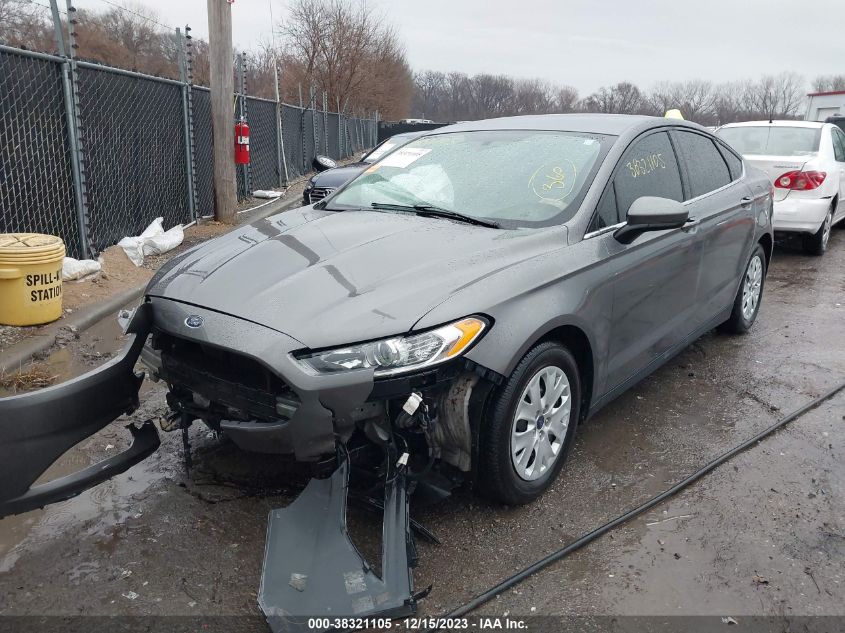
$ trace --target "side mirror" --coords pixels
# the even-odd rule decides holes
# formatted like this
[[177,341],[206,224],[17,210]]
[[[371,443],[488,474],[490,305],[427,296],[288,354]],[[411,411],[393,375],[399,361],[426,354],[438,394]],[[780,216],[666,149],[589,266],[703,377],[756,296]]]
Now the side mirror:
[[679,202],[666,198],[646,196],[636,199],[631,205],[627,214],[627,223],[614,232],[614,238],[621,243],[628,244],[642,233],[650,231],[657,231],[682,227],[689,219],[688,210]]

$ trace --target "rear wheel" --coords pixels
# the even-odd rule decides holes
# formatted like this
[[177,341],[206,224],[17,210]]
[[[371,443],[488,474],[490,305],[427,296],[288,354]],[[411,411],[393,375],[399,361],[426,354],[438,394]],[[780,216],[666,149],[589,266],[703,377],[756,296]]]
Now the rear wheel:
[[485,496],[509,505],[519,505],[532,501],[545,491],[558,475],[564,463],[580,413],[581,389],[577,365],[570,351],[558,343],[546,342],[535,347],[526,354],[502,387],[494,393],[490,414],[482,431],[478,481]]
[[806,252],[811,255],[820,256],[824,254],[827,248],[831,232],[833,216],[833,206],[826,216],[820,228],[815,234],[803,236],[803,247]]
[[721,325],[720,329],[729,333],[740,334],[747,332],[751,327],[756,319],[759,312],[766,273],[766,257],[762,246],[757,244],[748,262],[737,294],[734,302],[730,318]]

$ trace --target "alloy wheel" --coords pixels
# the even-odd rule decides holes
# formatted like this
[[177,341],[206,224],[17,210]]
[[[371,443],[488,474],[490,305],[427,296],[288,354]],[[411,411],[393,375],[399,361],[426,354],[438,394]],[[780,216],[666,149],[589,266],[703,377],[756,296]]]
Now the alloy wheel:
[[754,255],[749,262],[744,276],[742,302],[742,313],[746,321],[750,321],[754,315],[760,299],[762,289],[763,265],[760,255]]

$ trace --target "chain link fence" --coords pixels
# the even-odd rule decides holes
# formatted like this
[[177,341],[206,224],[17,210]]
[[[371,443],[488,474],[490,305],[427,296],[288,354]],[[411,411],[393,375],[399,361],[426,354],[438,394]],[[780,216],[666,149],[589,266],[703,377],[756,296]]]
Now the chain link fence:
[[[163,217],[166,228],[214,214],[213,144],[209,90],[192,84],[188,71],[177,81],[0,45],[0,232],[41,232],[59,235],[65,242],[69,256],[89,258],[128,235],[138,235],[154,218]],[[310,171],[316,154],[325,154],[339,160],[376,144],[377,122],[313,108],[303,108],[242,94],[243,111],[250,130],[250,164],[237,170],[239,199],[248,198],[254,190],[283,188]],[[192,133],[194,147],[185,147]],[[182,58],[183,71],[191,65]]]
[[213,155],[213,144],[210,91],[206,88],[200,87],[193,87],[192,91],[193,105],[193,127],[195,144],[193,157],[196,171],[196,212],[198,217],[214,215]]
[[296,106],[282,105],[281,110],[282,131],[281,135],[284,143],[284,153],[288,179],[293,180],[307,173],[308,169],[303,169],[304,162],[303,153],[304,142],[303,131],[303,121],[304,111]]
[[188,204],[188,186],[185,158],[181,85],[176,81],[154,80],[146,77],[80,64],[78,71],[79,96],[83,127],[80,137],[85,153],[85,166],[88,189],[89,235],[94,248],[99,251],[126,236],[138,235],[155,218],[163,216],[165,227],[192,222]]
[[82,254],[78,220],[75,206],[63,89],[62,70],[56,59],[49,56],[23,55],[11,50],[0,50],[0,233],[15,232],[42,232],[59,235],[64,239],[69,255],[78,257]]

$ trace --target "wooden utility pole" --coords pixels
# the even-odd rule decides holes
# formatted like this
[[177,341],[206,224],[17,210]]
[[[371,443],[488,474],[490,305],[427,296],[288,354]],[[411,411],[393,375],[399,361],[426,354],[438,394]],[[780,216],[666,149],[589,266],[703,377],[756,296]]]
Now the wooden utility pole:
[[213,163],[215,216],[218,221],[231,224],[235,223],[236,213],[236,180],[234,160],[234,119],[233,108],[234,90],[231,3],[226,0],[207,0],[209,37],[210,91],[213,140]]

